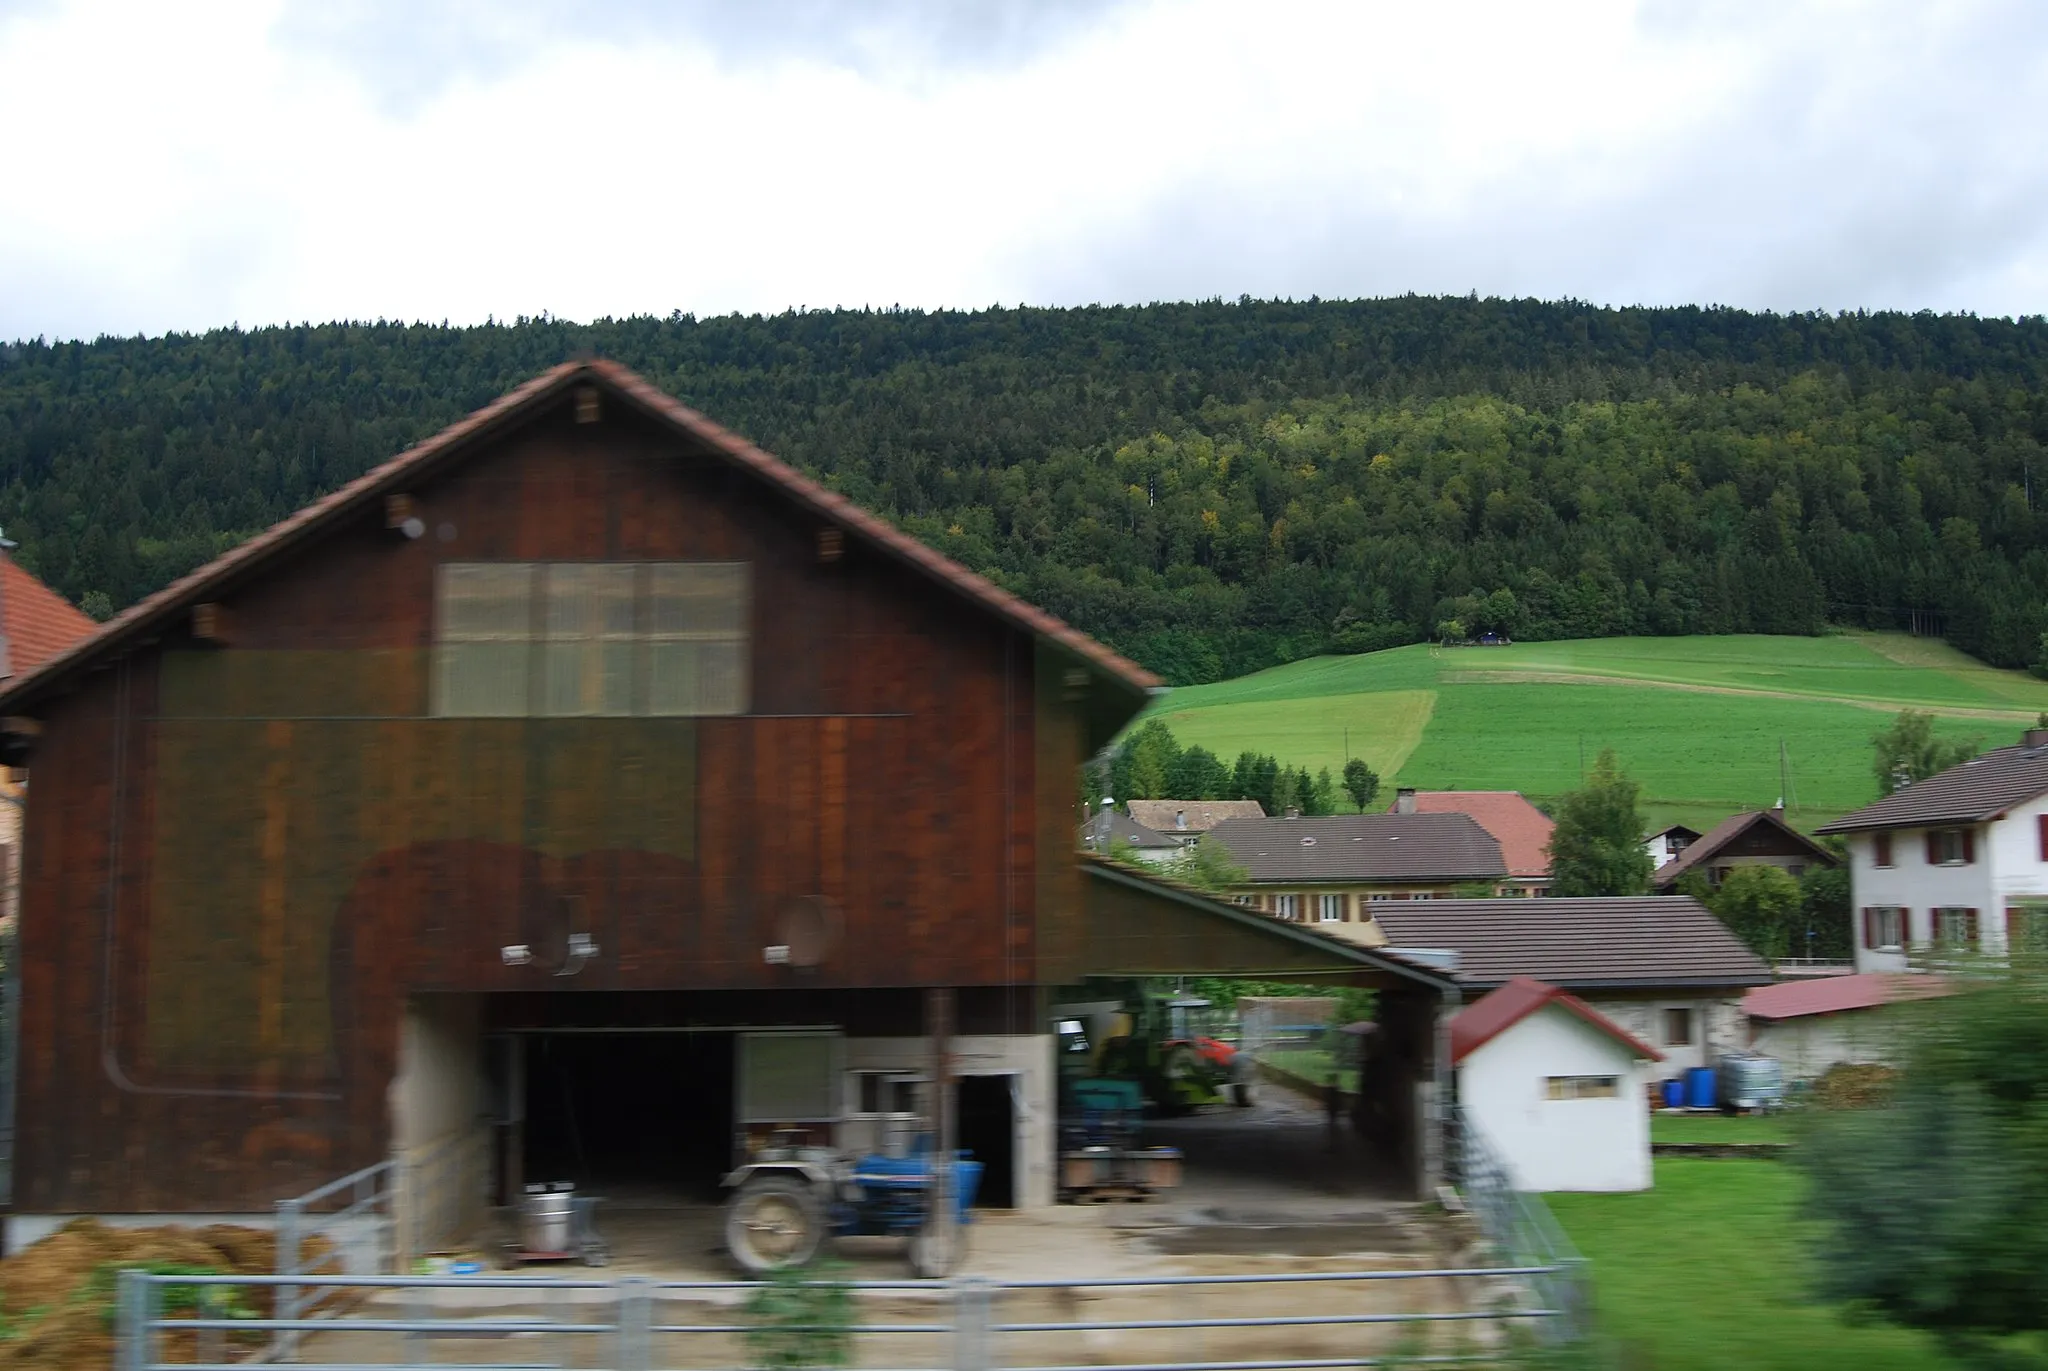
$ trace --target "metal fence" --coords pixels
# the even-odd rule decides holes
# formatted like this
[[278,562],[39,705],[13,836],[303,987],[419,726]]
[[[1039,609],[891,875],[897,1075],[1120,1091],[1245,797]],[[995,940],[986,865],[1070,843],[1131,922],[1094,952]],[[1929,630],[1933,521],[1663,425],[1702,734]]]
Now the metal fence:
[[[1473,1292],[1558,1276],[1552,1267],[1486,1268],[1142,1277],[1096,1281],[845,1281],[862,1313],[845,1326],[852,1366],[953,1368],[957,1371],[1168,1371],[1239,1371],[1498,1362],[1517,1344],[1513,1327],[1564,1320],[1570,1311],[1530,1302],[1469,1308]],[[256,1317],[287,1278],[169,1275],[126,1270],[118,1278],[118,1371],[223,1371],[268,1340],[305,1340],[301,1371],[348,1367],[409,1371],[454,1365],[476,1368],[595,1367],[648,1371],[750,1365],[746,1301],[761,1283],[559,1279],[517,1275],[293,1278],[324,1308],[307,1314]],[[1304,1312],[1235,1313],[1249,1289],[1263,1305],[1298,1305]],[[493,1295],[511,1312],[483,1312],[483,1295]]]
[[1587,1264],[1539,1196],[1516,1188],[1509,1170],[1464,1110],[1452,1111],[1451,1175],[1460,1196],[1502,1264],[1529,1271],[1527,1299],[1557,1314],[1554,1320],[1537,1326],[1546,1336],[1570,1339],[1584,1335],[1590,1328],[1590,1277]]

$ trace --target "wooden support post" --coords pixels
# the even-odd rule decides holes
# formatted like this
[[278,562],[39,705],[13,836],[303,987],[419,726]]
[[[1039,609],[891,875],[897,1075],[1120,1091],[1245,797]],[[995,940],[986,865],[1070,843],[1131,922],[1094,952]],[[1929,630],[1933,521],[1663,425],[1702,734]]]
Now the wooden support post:
[[934,1129],[934,1170],[926,1228],[926,1250],[931,1256],[933,1269],[919,1273],[926,1275],[948,1275],[958,1250],[954,1189],[954,1155],[957,1149],[952,1040],[954,1029],[955,992],[949,987],[926,991],[925,1015],[931,1050],[931,1112]]

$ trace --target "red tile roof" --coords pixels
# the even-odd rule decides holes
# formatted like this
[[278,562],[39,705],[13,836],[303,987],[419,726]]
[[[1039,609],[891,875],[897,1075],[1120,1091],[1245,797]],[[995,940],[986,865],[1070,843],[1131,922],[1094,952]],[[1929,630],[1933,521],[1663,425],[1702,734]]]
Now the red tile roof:
[[0,708],[16,710],[75,668],[153,636],[195,604],[213,597],[283,553],[384,494],[400,492],[480,439],[502,431],[563,400],[576,386],[594,383],[675,431],[702,444],[711,454],[754,473],[783,495],[886,555],[911,566],[994,615],[1055,644],[1096,669],[1114,685],[1140,698],[1161,684],[1149,671],[928,547],[684,405],[618,363],[596,358],[560,364],[122,612],[87,640],[63,650],[0,689]]
[[1546,1006],[1555,1005],[1625,1045],[1640,1059],[1662,1061],[1664,1055],[1564,990],[1529,977],[1515,977],[1457,1014],[1450,1022],[1452,1061],[1454,1065],[1500,1034]]
[[1953,986],[1942,977],[1905,973],[1862,973],[1853,975],[1784,982],[1752,989],[1741,1002],[1744,1013],[1751,1018],[1778,1020],[1873,1008],[1889,1003],[1938,997],[1953,993]]
[[0,631],[5,637],[4,673],[19,677],[97,631],[95,622],[5,555],[0,553]]
[[1469,816],[1498,841],[1510,876],[1527,879],[1547,879],[1550,869],[1548,845],[1555,823],[1517,791],[1417,791],[1414,796],[1416,813],[1462,813]]

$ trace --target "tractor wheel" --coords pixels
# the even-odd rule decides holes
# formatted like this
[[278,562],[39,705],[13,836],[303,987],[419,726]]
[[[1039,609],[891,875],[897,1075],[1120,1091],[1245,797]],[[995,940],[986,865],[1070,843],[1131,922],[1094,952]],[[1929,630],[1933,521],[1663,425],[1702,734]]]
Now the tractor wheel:
[[735,1262],[748,1273],[760,1273],[804,1264],[814,1256],[823,1240],[825,1228],[823,1206],[814,1186],[795,1176],[770,1174],[750,1178],[726,1205],[725,1242]]

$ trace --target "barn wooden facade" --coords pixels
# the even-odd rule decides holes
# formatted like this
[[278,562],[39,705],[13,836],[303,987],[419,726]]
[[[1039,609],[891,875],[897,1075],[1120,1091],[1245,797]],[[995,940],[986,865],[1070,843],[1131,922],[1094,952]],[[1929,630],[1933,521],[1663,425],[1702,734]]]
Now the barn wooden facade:
[[[450,1127],[520,1118],[484,1044],[524,1034],[824,1024],[856,1044],[919,1034],[921,989],[953,990],[961,1034],[1018,1039],[1025,1071],[1043,1050],[1039,989],[1085,976],[1106,932],[1072,840],[1075,767],[1141,707],[1155,681],[1141,669],[861,512],[612,364],[593,360],[555,369],[131,610],[0,695],[8,756],[33,768],[23,876],[15,1214],[250,1212]],[[732,1067],[701,1070],[687,1053],[642,1067],[729,1099]],[[1231,926],[1192,969],[1243,961],[1256,934]],[[474,1061],[433,1066],[435,1041]],[[1339,955],[1304,943],[1279,961]]]

